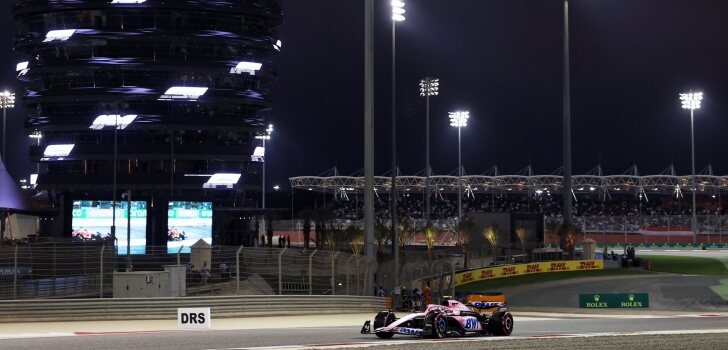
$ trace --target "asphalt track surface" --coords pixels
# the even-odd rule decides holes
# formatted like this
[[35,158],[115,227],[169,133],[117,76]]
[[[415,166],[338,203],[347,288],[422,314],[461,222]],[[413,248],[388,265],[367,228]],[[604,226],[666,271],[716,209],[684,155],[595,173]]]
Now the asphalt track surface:
[[[421,339],[405,336],[396,336],[391,340],[381,340],[372,335],[359,335],[360,325],[354,325],[357,321],[363,322],[362,315],[353,315],[345,322],[350,325],[316,327],[315,322],[325,316],[313,316],[310,323],[292,327],[280,318],[259,318],[259,324],[267,329],[243,329],[180,331],[174,329],[138,331],[120,333],[108,332],[91,332],[85,333],[81,330],[70,333],[0,334],[0,349],[53,349],[66,350],[89,349],[154,349],[167,350],[234,349],[329,348],[354,345],[360,347],[393,344],[397,346],[388,348],[419,349],[423,346],[450,347],[451,340],[439,340]],[[627,348],[638,348],[645,344],[643,338],[652,336],[657,341],[665,341],[667,336],[683,337],[685,342],[706,341],[705,348],[718,349],[728,347],[728,313],[698,313],[663,315],[595,315],[515,313],[515,329],[512,337],[479,337],[465,338],[463,343],[452,344],[452,349],[479,348],[488,347],[495,344],[478,343],[496,341],[499,348],[580,348],[590,344],[589,348],[595,348],[593,344],[609,344],[627,341]],[[275,327],[276,322],[280,322],[282,327]],[[585,342],[584,338],[592,339]]]

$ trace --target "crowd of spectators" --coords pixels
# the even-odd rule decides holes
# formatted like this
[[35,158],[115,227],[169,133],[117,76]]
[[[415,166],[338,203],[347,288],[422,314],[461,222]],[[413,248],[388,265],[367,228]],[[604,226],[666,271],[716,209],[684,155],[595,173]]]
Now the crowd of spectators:
[[[578,195],[573,202],[573,212],[576,217],[600,216],[617,217],[635,217],[692,215],[692,205],[691,198],[678,198],[666,195],[653,195],[649,197],[631,195],[613,195],[603,200],[597,195]],[[489,212],[510,213],[521,212],[542,213],[548,218],[560,218],[562,214],[562,199],[560,195],[548,194],[529,195],[523,194],[508,194],[494,195],[478,193],[465,195],[462,198],[463,213],[474,212]],[[327,203],[326,207],[333,212],[337,219],[356,220],[363,218],[363,200],[351,197],[347,199],[338,198]],[[444,194],[436,193],[431,200],[431,220],[441,220],[457,217],[457,194]],[[404,194],[398,198],[397,213],[415,219],[424,219],[424,199],[422,195]],[[719,198],[711,196],[699,196],[697,203],[697,215],[725,215],[726,211]],[[385,220],[389,218],[390,204],[388,198],[380,196],[375,202],[375,212],[377,217]]]

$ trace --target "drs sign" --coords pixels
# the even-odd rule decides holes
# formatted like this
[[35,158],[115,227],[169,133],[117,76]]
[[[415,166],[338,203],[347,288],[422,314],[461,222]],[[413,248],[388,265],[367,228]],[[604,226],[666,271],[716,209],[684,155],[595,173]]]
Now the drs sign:
[[183,329],[209,329],[211,326],[211,319],[210,308],[178,308],[178,328]]

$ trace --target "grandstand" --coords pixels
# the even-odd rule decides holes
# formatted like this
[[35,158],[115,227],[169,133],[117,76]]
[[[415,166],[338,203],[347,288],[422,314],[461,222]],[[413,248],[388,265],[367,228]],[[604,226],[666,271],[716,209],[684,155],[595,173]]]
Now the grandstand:
[[[696,190],[699,233],[698,240],[702,242],[722,242],[722,235],[728,224],[721,196],[722,191],[728,189],[728,176],[715,176],[710,166],[696,175],[696,187],[692,187],[692,175],[677,175],[672,165],[659,175],[640,175],[635,165],[620,175],[604,175],[599,166],[585,175],[573,175],[574,220],[588,236],[600,241],[621,242],[692,242],[691,218],[692,213],[691,193]],[[485,174],[463,176],[463,212],[544,213],[547,229],[561,222],[563,178],[558,172],[547,175],[534,175],[530,167],[514,175],[500,175],[495,167]],[[363,218],[363,199],[364,177],[340,176],[334,168],[330,173],[318,176],[292,177],[290,182],[293,189],[317,192],[332,195],[334,199],[327,202],[326,207],[340,220],[358,222]],[[445,227],[452,227],[457,213],[457,175],[430,176],[432,213],[430,219]],[[423,227],[426,221],[424,217],[424,200],[425,176],[397,176],[396,183],[398,194],[398,215],[412,221],[416,227]],[[378,220],[389,220],[388,202],[391,177],[379,176],[375,178],[375,214]]]

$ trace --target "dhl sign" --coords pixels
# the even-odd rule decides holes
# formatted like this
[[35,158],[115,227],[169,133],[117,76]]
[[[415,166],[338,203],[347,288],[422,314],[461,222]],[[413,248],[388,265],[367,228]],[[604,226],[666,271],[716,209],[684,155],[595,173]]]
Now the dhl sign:
[[543,262],[524,264],[511,265],[473,270],[455,274],[455,286],[458,286],[469,283],[484,280],[522,275],[540,273],[588,270],[600,270],[604,268],[604,264],[602,260],[587,260],[583,261],[571,261]]

